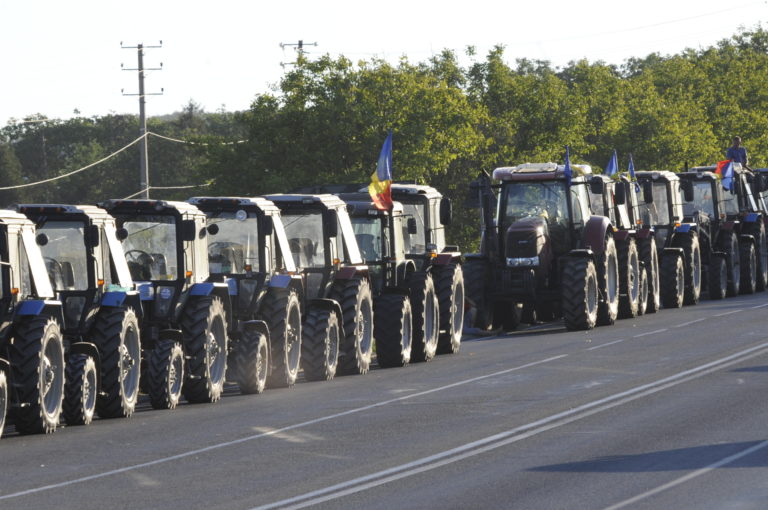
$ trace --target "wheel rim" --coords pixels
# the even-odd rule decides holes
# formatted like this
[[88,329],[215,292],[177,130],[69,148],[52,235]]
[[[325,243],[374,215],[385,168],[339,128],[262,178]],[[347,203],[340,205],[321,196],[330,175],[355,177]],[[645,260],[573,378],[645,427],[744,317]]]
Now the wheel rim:
[[92,416],[94,411],[97,395],[97,384],[95,366],[89,366],[89,367],[86,371],[83,386],[83,397],[86,416]]
[[639,260],[637,256],[633,255],[630,260],[629,277],[629,297],[632,302],[635,302],[639,300],[640,293],[639,284],[640,277],[639,276]]
[[46,339],[43,354],[41,359],[40,382],[43,410],[49,419],[54,417],[58,414],[62,400],[63,394],[63,353],[55,337],[50,336]]
[[617,270],[618,266],[615,256],[608,256],[608,272],[606,280],[607,282],[607,290],[609,302],[612,303],[615,301],[618,295],[618,291]]
[[402,349],[403,355],[407,355],[410,353],[412,341],[412,318],[410,308],[408,308],[403,316],[403,324],[402,345]]
[[224,377],[226,362],[226,328],[223,320],[218,314],[215,318],[211,327],[207,332],[206,353],[209,369],[210,378],[213,383],[219,383]]
[[681,298],[684,294],[685,283],[684,282],[684,266],[680,258],[678,256],[678,261],[676,275],[676,284],[678,297]]
[[169,392],[172,401],[176,401],[181,392],[181,389],[183,377],[183,358],[180,352],[180,349],[174,349],[172,355],[169,366],[168,382]]
[[140,371],[140,359],[141,353],[140,340],[138,332],[132,325],[129,325],[125,332],[123,343],[120,346],[120,381],[123,389],[123,393],[127,399],[131,400],[138,394]]
[[329,336],[325,354],[326,358],[326,365],[330,367],[334,366],[338,357],[339,339],[339,333],[338,321],[333,321],[330,326],[328,334]]
[[597,313],[598,299],[597,282],[595,277],[589,277],[587,287],[587,297],[586,301],[588,308],[588,315],[592,316]]
[[754,249],[752,249],[750,255],[750,282],[749,282],[752,287],[755,285],[756,279],[756,259],[754,251]]
[[740,262],[738,250],[738,244],[735,235],[732,239],[731,257],[732,263],[732,273],[731,278],[734,283],[734,285],[738,285],[740,277]]
[[425,336],[424,340],[426,345],[432,343],[435,335],[434,323],[435,319],[434,295],[430,293],[427,296],[427,301],[425,309],[425,317],[424,332]]
[[264,342],[260,342],[258,349],[258,355],[256,360],[256,372],[258,381],[262,381],[266,380],[267,374],[267,359],[268,355],[267,344],[265,340]]
[[361,352],[366,353],[370,350],[372,343],[372,337],[371,333],[372,325],[372,312],[369,300],[363,300],[360,307],[357,319],[357,337],[361,340],[359,341]]
[[457,285],[453,296],[453,300],[451,308],[452,330],[452,336],[455,338],[459,338],[461,334],[463,326],[464,306],[464,291],[463,286]]
[[701,259],[699,249],[695,249],[693,257],[693,284],[695,289],[699,289],[701,284]]
[[301,320],[298,307],[294,306],[290,309],[286,322],[286,347],[289,370],[292,372],[298,370],[298,368],[300,357],[300,350],[301,346],[300,339],[300,326]]

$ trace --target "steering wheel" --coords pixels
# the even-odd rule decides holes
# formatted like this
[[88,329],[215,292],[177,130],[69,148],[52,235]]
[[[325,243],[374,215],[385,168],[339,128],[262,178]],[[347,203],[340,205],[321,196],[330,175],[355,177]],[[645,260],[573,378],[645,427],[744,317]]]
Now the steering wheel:
[[54,269],[60,273],[58,274],[63,274],[63,269],[61,263],[57,260],[51,257],[43,257],[45,262],[49,263],[52,267],[52,269]]
[[154,258],[148,253],[142,250],[136,249],[131,249],[124,253],[126,259],[132,258],[131,259],[142,264],[154,264]]

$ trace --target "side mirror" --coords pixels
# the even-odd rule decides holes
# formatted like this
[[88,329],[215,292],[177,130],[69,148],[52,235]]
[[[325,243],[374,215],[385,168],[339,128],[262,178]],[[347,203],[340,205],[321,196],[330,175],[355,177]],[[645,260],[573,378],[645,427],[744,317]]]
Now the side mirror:
[[683,192],[683,197],[686,202],[692,202],[694,199],[694,189],[692,181],[685,179],[681,179],[681,188]]
[[121,227],[116,230],[116,237],[119,241],[123,241],[128,237],[128,233],[127,229]]
[[266,215],[262,217],[260,228],[264,236],[272,236],[274,229],[272,218],[271,216],[266,216]]
[[323,228],[325,232],[325,237],[338,237],[338,224],[336,215],[334,211],[329,210],[323,213]]
[[194,220],[182,220],[181,229],[182,241],[193,241],[196,239],[197,233],[196,225]]
[[415,218],[411,217],[407,219],[407,232],[412,235],[417,233],[418,232],[418,228],[417,223]]
[[653,203],[653,185],[651,181],[645,181],[642,183],[643,197],[644,202],[648,204]]
[[48,235],[44,233],[40,233],[38,234],[37,234],[35,239],[37,245],[42,247],[47,245],[49,241]]
[[100,237],[100,233],[99,229],[97,225],[89,225],[87,228],[87,241],[90,246],[96,247],[99,245]]
[[617,205],[622,205],[626,203],[626,189],[627,184],[623,181],[619,181],[614,188],[614,200]]
[[441,224],[446,226],[451,224],[452,218],[452,204],[450,198],[445,197],[441,199],[440,206],[440,220]]
[[590,187],[590,191],[592,194],[599,195],[603,193],[604,189],[604,183],[601,177],[595,176],[590,179],[589,183]]
[[218,224],[209,224],[207,227],[207,233],[211,235],[215,235],[219,232],[219,228]]

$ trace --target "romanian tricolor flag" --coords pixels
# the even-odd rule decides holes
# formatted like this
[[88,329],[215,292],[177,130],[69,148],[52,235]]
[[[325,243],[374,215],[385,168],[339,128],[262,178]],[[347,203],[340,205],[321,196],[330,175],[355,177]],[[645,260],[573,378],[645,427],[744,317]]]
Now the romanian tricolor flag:
[[393,203],[391,195],[392,171],[392,132],[391,129],[383,145],[378,159],[376,171],[371,175],[371,182],[368,188],[371,197],[377,209],[384,210],[388,210],[392,208]]
[[733,177],[734,173],[732,160],[724,160],[717,163],[715,173],[722,177],[721,184],[725,190],[732,191],[733,187]]

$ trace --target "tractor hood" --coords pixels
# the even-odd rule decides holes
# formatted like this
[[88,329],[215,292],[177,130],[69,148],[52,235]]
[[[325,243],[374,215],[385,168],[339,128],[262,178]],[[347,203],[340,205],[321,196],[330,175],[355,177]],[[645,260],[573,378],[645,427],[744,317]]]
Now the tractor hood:
[[540,263],[531,265],[536,265],[547,266],[551,258],[551,245],[548,226],[546,220],[540,217],[527,217],[516,221],[510,225],[505,234],[505,256],[508,260],[508,266],[510,259],[521,259],[538,257]]

